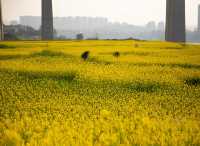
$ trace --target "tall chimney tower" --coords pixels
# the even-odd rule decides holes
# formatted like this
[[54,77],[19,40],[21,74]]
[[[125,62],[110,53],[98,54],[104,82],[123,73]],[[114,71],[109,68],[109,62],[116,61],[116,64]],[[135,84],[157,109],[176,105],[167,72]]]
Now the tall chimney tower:
[[0,41],[3,40],[4,40],[4,35],[3,28],[3,24],[2,11],[2,5],[1,0],[0,1]]
[[41,30],[42,40],[53,40],[53,15],[52,4],[52,0],[42,0],[42,23]]
[[198,7],[198,32],[200,32],[200,4]]
[[185,42],[186,40],[185,15],[185,0],[167,0],[166,15],[166,32],[165,37],[166,41],[179,42]]

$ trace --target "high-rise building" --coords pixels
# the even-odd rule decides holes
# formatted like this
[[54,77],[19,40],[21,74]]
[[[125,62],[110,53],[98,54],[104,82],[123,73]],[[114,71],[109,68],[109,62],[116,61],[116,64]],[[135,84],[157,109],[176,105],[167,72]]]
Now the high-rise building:
[[156,23],[153,21],[151,21],[146,24],[146,28],[150,31],[155,31],[156,29]]
[[2,12],[2,8],[1,4],[2,6],[1,0],[0,1],[0,40],[4,40],[4,34],[3,29],[3,25]]
[[166,15],[166,35],[165,37],[166,41],[179,42],[185,42],[186,40],[185,20],[185,0],[167,0]]
[[198,7],[198,30],[200,33],[200,4]]
[[42,39],[45,40],[52,40],[53,38],[53,15],[52,4],[52,0],[42,0],[42,27],[41,25]]
[[159,22],[157,26],[157,30],[160,31],[164,31],[165,29],[165,27],[164,22]]
[[18,25],[19,24],[17,20],[11,20],[10,23],[10,25]]
[[39,16],[20,16],[19,19],[19,24],[27,26],[30,26],[34,28],[35,29],[40,29],[41,25],[41,17]]

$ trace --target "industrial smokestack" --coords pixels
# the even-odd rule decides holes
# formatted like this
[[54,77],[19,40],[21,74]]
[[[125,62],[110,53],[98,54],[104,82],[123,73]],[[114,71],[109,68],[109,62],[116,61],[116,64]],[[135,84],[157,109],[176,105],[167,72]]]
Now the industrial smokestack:
[[0,40],[4,40],[4,36],[3,25],[2,10],[2,4],[1,0],[0,1]]
[[198,27],[198,32],[200,32],[200,4],[198,7],[198,26],[197,29]]
[[166,35],[165,37],[166,41],[179,42],[185,42],[186,40],[185,16],[185,0],[167,0],[166,15]]
[[41,30],[42,40],[52,40],[53,38],[53,15],[52,4],[52,0],[42,0],[42,23]]

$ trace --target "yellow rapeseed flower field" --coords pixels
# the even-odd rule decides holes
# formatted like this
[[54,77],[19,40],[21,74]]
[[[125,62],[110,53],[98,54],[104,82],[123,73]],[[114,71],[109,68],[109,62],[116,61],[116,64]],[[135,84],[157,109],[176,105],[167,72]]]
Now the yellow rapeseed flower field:
[[[95,41],[52,41],[48,42],[38,41],[0,42],[0,145],[5,146],[148,146],[196,146],[200,145],[200,45],[190,44],[182,44],[151,41],[134,41],[130,40],[122,41],[101,40]],[[79,56],[86,51],[90,51],[89,58],[85,61]]]

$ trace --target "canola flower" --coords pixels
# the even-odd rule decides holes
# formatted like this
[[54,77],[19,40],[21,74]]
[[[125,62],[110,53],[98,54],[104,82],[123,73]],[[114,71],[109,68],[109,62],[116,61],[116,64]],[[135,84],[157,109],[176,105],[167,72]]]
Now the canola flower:
[[[200,145],[200,53],[200,46],[191,44],[185,45],[173,43],[160,42],[114,41],[102,41],[56,41],[48,42],[48,46],[42,41],[33,42],[29,41],[19,42],[2,42],[6,47],[0,49],[0,145],[5,146],[95,146],[109,146],[156,145],[165,146],[170,145],[177,146]],[[90,57],[84,62],[80,56],[84,51],[90,51]],[[120,52],[120,57],[113,57],[113,52]]]

